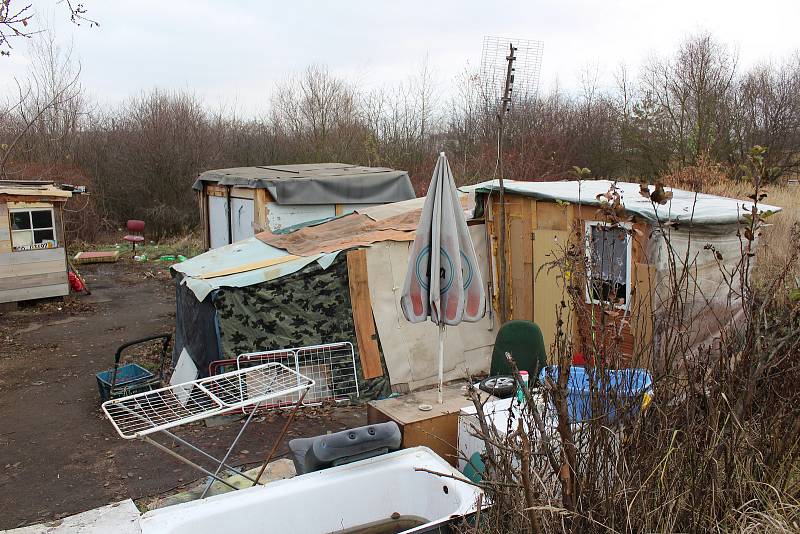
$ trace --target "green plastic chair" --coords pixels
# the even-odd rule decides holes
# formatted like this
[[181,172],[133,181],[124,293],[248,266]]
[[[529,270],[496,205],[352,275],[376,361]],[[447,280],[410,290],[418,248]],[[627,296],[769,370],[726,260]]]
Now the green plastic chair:
[[539,327],[533,322],[524,320],[511,320],[502,325],[498,332],[493,350],[490,371],[490,376],[505,375],[511,375],[511,370],[504,353],[509,352],[514,359],[519,370],[524,370],[528,372],[531,381],[536,380],[542,367],[547,364],[547,357],[542,333]]

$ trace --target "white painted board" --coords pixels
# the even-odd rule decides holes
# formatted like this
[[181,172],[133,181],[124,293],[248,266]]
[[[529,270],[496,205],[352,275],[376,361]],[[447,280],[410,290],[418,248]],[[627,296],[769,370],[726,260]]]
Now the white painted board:
[[267,210],[267,219],[270,230],[274,231],[310,221],[314,221],[335,216],[335,205],[281,205],[271,202],[266,204]]
[[228,244],[228,228],[227,203],[226,198],[217,196],[208,196],[208,214],[209,228],[210,248],[216,248]]
[[254,219],[254,204],[253,199],[231,198],[231,213],[232,235],[233,242],[237,242],[254,235],[253,223]]
[[138,534],[142,532],[139,521],[140,513],[131,499],[97,508],[56,521],[14,529],[2,532],[9,534],[106,534],[110,533],[119,534]]

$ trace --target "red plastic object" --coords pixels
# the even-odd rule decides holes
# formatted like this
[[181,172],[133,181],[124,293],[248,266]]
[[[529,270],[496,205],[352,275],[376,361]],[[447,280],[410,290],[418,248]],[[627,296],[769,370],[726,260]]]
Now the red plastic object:
[[126,227],[128,234],[123,237],[124,240],[132,243],[133,251],[134,256],[136,244],[144,242],[144,238],[143,234],[145,226],[144,221],[138,220],[127,220]]
[[128,232],[132,234],[141,233],[144,231],[145,225],[144,221],[138,220],[128,220],[126,226]]
[[74,292],[80,293],[85,291],[86,288],[82,280],[73,272],[69,270],[68,274],[68,278],[70,289]]

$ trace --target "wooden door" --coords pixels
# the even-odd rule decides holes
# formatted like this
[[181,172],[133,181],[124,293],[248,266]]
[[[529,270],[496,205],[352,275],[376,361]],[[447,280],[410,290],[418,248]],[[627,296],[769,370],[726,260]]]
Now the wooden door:
[[565,313],[559,314],[559,305],[562,300],[566,302],[567,298],[564,289],[564,282],[561,270],[554,262],[562,258],[569,238],[569,232],[565,230],[539,229],[533,232],[531,244],[532,256],[532,275],[534,279],[533,310],[533,321],[541,328],[548,356],[548,361],[553,364],[554,358],[551,348],[555,339],[558,319],[566,320]]

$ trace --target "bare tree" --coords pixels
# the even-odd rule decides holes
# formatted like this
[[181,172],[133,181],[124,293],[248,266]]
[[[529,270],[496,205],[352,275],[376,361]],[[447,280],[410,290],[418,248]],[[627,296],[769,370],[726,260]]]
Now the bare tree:
[[3,115],[9,141],[0,147],[0,174],[7,178],[10,171],[11,156],[17,153],[18,158],[45,164],[58,162],[69,156],[69,150],[78,129],[78,122],[87,105],[80,82],[80,65],[73,60],[71,49],[63,50],[57,45],[52,32],[44,32],[31,42],[31,68],[26,79],[22,81],[16,80],[17,92],[15,99],[6,105]]
[[738,89],[736,110],[738,114],[734,130],[737,137],[736,160],[743,161],[747,155],[747,146],[760,145],[770,148],[765,156],[769,171],[768,177],[772,180],[800,170],[800,86],[800,54],[795,54],[789,61],[778,65],[770,63],[759,65],[746,74]]
[[317,161],[340,158],[345,154],[359,146],[363,131],[359,122],[355,88],[343,80],[335,77],[324,67],[311,65],[301,75],[295,76],[278,85],[272,100],[272,124],[278,133],[305,143],[311,148],[313,159]]
[[701,34],[683,43],[672,59],[653,58],[644,67],[641,82],[647,106],[652,108],[651,118],[662,122],[661,131],[668,136],[666,140],[669,144],[676,162],[681,165],[692,164],[703,154],[724,155],[729,148],[728,122],[730,97],[736,75],[737,57],[728,48],[714,40],[710,34]]
[[649,59],[637,73],[618,70],[615,89],[605,90],[596,71],[583,76],[583,90],[573,94],[557,88],[521,98],[506,121],[499,157],[495,102],[474,72],[466,71],[451,84],[455,89],[446,101],[441,98],[436,75],[427,59],[403,81],[368,91],[320,66],[312,66],[276,85],[266,117],[245,118],[230,110],[210,110],[193,94],[156,91],[129,99],[117,108],[92,109],[79,84],[80,67],[69,50],[60,49],[49,34],[31,40],[35,66],[5,99],[0,98],[0,176],[10,176],[23,167],[63,171],[67,165],[91,187],[99,216],[116,221],[135,216],[148,218],[156,232],[179,232],[197,223],[194,203],[184,202],[190,184],[203,169],[226,166],[332,161],[399,168],[408,171],[419,195],[425,192],[436,152],[444,148],[450,154],[458,183],[473,183],[495,177],[502,161],[503,177],[519,180],[549,180],[569,178],[573,166],[593,168],[593,176],[633,180],[676,174],[683,167],[698,175],[713,167],[716,177],[739,176],[753,144],[769,147],[764,157],[771,179],[789,176],[800,168],[800,55],[782,63],[762,64],[739,76],[734,52],[705,33],[690,38],[670,57]]
[[[24,4],[20,7],[12,6],[12,0],[0,0],[0,56],[6,56],[10,55],[12,48],[11,40],[15,38],[29,38],[45,30],[30,28],[31,23],[34,18],[33,3]],[[76,3],[71,0],[59,0],[68,8],[70,20],[77,25],[88,23],[90,27],[99,26],[98,22],[87,17],[87,11],[82,3]]]

